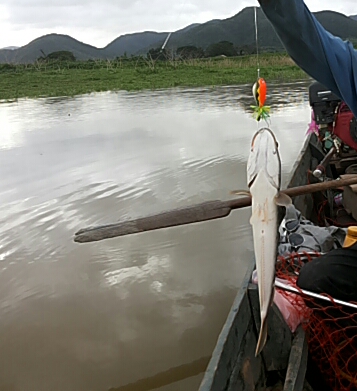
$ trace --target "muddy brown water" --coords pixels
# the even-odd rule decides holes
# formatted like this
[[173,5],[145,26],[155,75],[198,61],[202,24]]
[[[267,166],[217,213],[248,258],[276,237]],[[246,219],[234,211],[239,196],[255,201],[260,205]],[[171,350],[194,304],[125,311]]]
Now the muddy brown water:
[[[229,199],[231,189],[246,188],[246,163],[251,139],[258,126],[250,115],[251,86],[194,89],[180,89],[134,93],[125,92],[93,94],[81,97],[28,100],[0,104],[0,391],[47,391],[158,390],[163,391],[196,390],[248,263],[252,260],[252,242],[249,221],[250,208],[234,212],[226,219],[86,244],[77,244],[72,241],[74,232],[83,227],[137,217],[215,199]],[[269,102],[272,107],[271,126],[279,141],[283,167],[283,183],[287,179],[304,139],[310,117],[306,82],[270,86]]]

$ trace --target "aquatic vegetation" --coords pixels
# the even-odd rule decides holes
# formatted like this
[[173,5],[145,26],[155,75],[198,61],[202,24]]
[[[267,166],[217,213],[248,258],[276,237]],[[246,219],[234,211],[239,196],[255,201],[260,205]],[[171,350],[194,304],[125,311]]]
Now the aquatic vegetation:
[[[7,100],[25,97],[69,96],[100,91],[157,89],[181,86],[190,87],[243,84],[256,78],[256,60],[254,56],[240,56],[233,58],[216,58],[204,59],[156,61],[151,59],[139,58],[108,60],[97,60],[65,62],[54,61],[50,62],[37,62],[33,64],[0,64],[0,82],[2,87],[0,91],[0,100]],[[264,72],[264,76],[271,81],[275,80],[288,81],[307,77],[305,73],[298,68],[286,54],[266,54],[261,56],[260,65]]]

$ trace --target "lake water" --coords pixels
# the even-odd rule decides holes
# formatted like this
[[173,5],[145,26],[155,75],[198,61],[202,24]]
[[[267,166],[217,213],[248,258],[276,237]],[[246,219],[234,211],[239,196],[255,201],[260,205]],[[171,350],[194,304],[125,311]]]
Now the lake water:
[[[179,89],[133,93],[103,93],[71,98],[39,99],[0,104],[0,391],[102,391],[110,389],[144,391],[196,390],[248,264],[253,258],[248,208],[233,212],[225,219],[85,244],[73,243],[73,234],[82,227],[133,218],[216,199],[231,199],[230,189],[246,189],[246,164],[251,139],[258,127],[249,110],[252,103],[251,85],[200,89]],[[285,183],[303,142],[310,117],[307,82],[270,86],[271,126],[279,142]]]

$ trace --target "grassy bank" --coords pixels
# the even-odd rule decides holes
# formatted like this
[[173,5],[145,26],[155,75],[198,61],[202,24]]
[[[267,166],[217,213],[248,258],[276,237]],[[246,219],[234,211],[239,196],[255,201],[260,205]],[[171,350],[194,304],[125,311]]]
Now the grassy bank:
[[[103,61],[93,61],[60,63],[56,62],[49,63],[41,62],[29,65],[20,65],[0,64],[0,100],[10,100],[23,97],[58,96],[70,96],[98,91],[119,90],[134,90],[167,88],[179,86],[189,87],[227,85],[251,83],[256,79],[257,69],[255,56],[247,56],[243,57],[170,61],[152,61],[144,59],[139,59]],[[306,74],[297,67],[288,56],[279,54],[265,54],[260,57],[261,74],[269,82],[278,80],[287,81],[305,78]]]

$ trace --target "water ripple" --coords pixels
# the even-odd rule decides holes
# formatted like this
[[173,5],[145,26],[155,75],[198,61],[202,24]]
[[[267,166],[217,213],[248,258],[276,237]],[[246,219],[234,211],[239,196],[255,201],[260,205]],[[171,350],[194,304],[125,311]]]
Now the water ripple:
[[[251,103],[251,85],[196,89],[183,88],[160,91],[94,93],[83,97],[30,100],[20,100],[17,104],[0,104],[0,128],[5,130],[0,138],[0,175],[2,182],[0,193],[0,333],[2,337],[0,363],[0,388],[34,391],[57,390],[75,391],[100,390],[123,386],[210,355],[247,264],[253,258],[249,208],[233,211],[227,218],[80,245],[73,242],[73,233],[82,227],[132,219],[216,199],[232,199],[229,190],[246,187],[246,163],[251,138],[257,127],[248,111]],[[273,126],[281,147],[284,174],[288,172],[300,149],[310,115],[306,97],[306,83],[269,85]],[[175,384],[165,390],[177,389]]]

